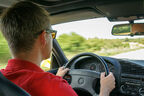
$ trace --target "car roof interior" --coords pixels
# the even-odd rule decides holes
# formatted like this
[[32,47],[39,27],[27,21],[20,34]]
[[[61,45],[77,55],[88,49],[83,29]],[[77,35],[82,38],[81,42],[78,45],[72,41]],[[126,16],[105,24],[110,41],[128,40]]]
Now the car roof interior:
[[111,21],[129,21],[139,19],[143,19],[144,17],[144,1],[142,0],[0,0],[0,12],[4,11],[2,10],[4,9],[19,1],[31,1],[36,3],[45,8],[50,13],[51,17],[51,22],[52,24],[56,24],[73,21],[86,19],[102,17],[106,17]]

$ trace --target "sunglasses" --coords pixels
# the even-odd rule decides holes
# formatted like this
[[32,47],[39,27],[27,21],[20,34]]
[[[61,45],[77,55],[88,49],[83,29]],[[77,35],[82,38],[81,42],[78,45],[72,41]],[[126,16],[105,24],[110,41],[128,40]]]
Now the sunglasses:
[[51,34],[53,39],[57,38],[56,37],[57,31],[55,30],[50,29],[46,29],[46,32]]
[[[49,29],[45,29],[45,32],[52,35],[52,38],[55,39],[56,37],[57,31],[55,30]],[[40,34],[44,31],[42,31],[38,33],[36,34],[38,35]]]

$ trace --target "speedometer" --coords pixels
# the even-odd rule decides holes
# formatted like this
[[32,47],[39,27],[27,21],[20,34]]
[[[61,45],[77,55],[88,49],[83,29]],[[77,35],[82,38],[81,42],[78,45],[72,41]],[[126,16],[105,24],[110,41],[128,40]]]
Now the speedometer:
[[91,63],[90,66],[90,70],[93,70],[97,72],[100,72],[100,68],[101,68],[99,63],[97,62],[95,63]]
[[90,66],[90,70],[96,70],[97,67],[95,63],[92,63]]

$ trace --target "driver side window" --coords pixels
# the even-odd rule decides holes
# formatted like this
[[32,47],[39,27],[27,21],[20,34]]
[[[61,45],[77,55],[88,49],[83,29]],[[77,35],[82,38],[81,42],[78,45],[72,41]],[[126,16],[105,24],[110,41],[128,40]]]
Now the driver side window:
[[5,68],[8,60],[12,58],[11,57],[9,49],[7,42],[3,36],[1,32],[0,33],[0,69]]

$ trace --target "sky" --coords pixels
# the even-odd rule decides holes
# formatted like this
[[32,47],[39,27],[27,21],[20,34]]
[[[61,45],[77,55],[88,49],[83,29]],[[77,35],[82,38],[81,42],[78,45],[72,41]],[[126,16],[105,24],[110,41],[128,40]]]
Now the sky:
[[54,25],[52,27],[53,29],[58,31],[57,37],[64,33],[70,34],[68,33],[74,32],[86,38],[86,39],[91,38],[97,37],[98,38],[108,39],[121,38],[133,38],[135,37],[125,36],[115,36],[111,35],[111,32],[113,25],[120,24],[129,23],[127,22],[109,22],[107,18],[99,18],[95,19],[92,19],[77,21],[66,23]]

